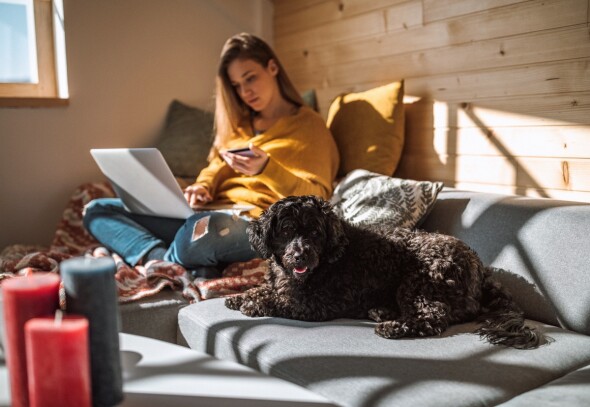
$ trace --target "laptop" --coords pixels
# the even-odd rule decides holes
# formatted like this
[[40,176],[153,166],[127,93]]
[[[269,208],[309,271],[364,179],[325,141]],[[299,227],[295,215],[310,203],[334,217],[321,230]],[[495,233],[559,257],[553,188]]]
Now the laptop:
[[159,150],[155,148],[116,148],[112,149],[91,149],[90,153],[103,173],[111,183],[117,195],[122,201],[127,210],[133,213],[171,218],[186,219],[197,211],[208,210],[225,210],[241,212],[251,210],[255,206],[245,205],[225,205],[209,204],[193,208],[188,204],[181,189],[167,163]]

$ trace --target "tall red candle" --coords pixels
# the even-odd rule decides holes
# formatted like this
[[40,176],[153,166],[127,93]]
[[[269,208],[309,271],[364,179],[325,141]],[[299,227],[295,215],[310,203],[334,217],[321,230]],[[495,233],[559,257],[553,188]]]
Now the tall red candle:
[[6,348],[6,363],[9,373],[12,407],[28,407],[28,388],[24,333],[24,324],[31,318],[42,316],[53,316],[59,305],[59,289],[60,279],[58,275],[49,273],[34,273],[25,277],[17,277],[5,280],[1,284],[2,288],[4,312]]
[[92,406],[91,397],[91,388],[88,331],[88,320],[81,316],[70,316],[52,318],[48,317],[30,319],[25,325],[25,335],[28,381],[30,407],[88,407]]

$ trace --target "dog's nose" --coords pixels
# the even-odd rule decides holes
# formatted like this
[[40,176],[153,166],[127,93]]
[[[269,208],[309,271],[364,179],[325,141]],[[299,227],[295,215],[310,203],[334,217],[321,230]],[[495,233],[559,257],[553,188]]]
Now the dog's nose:
[[297,261],[304,261],[306,257],[304,253],[303,248],[299,246],[296,246],[293,251],[293,258]]

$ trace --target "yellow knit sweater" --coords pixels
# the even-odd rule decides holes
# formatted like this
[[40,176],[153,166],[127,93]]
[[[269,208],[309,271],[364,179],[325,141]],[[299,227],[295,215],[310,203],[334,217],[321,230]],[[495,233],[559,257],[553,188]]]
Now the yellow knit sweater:
[[217,203],[253,204],[257,209],[250,211],[250,215],[256,217],[265,209],[278,200],[288,196],[313,194],[328,199],[332,193],[332,186],[339,164],[339,154],[333,138],[321,116],[307,106],[301,106],[295,115],[281,118],[270,128],[262,134],[254,135],[249,127],[240,127],[226,147],[231,148],[245,147],[251,142],[269,155],[269,161],[261,174],[254,176],[247,176],[234,171],[219,156],[215,157],[199,175],[196,182],[205,186]]

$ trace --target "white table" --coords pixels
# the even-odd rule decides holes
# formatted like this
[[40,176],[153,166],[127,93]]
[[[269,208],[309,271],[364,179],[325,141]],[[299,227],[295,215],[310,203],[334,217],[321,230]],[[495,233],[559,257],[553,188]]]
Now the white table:
[[[306,407],[329,407],[334,405],[322,397],[292,383],[268,376],[236,363],[216,359],[209,355],[180,346],[144,337],[127,334],[120,334],[120,341],[125,398],[119,407],[133,407],[172,406],[177,407],[192,406],[285,407],[289,406]],[[2,364],[0,368],[0,407],[9,406],[7,368]]]

